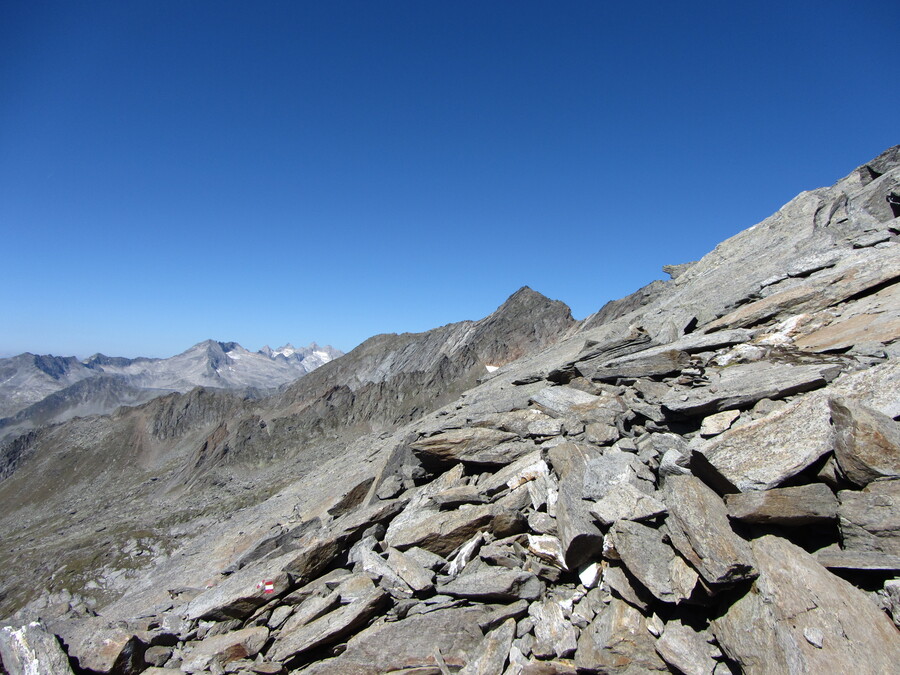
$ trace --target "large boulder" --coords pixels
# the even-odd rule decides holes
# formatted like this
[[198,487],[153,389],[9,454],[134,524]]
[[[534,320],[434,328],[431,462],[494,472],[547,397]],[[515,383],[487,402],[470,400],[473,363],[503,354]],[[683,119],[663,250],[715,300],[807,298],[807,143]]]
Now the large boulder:
[[900,659],[900,635],[890,619],[861,591],[826,570],[809,554],[786,540],[771,535],[755,540],[752,545],[759,574],[751,589],[712,622],[712,629],[723,651],[749,675],[760,673],[845,673],[856,672],[879,673],[895,672]]

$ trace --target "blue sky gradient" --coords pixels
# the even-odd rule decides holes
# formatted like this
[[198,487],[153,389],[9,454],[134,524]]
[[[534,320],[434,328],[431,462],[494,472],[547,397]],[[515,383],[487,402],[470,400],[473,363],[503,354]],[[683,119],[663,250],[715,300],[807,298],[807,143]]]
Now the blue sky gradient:
[[523,284],[568,304],[579,318],[659,277],[661,265],[698,259],[724,239],[766,217],[799,192],[830,184],[900,140],[896,76],[900,2],[682,3],[529,2],[218,2],[162,0],[125,2],[10,1],[0,4],[0,240],[4,250],[0,287],[0,354],[35,353],[170,356],[203,339],[236,340],[248,348],[316,340],[347,350],[375,333],[425,330],[448,322],[484,317]]

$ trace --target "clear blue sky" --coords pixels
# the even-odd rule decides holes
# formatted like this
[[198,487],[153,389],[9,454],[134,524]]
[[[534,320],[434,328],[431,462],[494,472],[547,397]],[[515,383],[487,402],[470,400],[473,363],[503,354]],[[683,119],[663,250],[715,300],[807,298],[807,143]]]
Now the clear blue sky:
[[579,319],[658,277],[661,265],[698,259],[722,240],[766,217],[800,191],[830,184],[900,139],[898,79],[900,3],[895,2],[470,2],[384,1],[248,2],[151,0],[120,2],[7,0],[0,5],[0,352],[170,356],[203,339],[235,340],[250,348],[315,340],[348,350],[374,333],[425,330],[451,321],[486,316],[522,284],[567,303]]

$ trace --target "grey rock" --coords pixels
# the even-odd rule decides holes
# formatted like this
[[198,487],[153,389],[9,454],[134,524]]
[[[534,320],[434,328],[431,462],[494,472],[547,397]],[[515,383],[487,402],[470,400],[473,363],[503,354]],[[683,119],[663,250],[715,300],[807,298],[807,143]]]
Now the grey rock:
[[713,414],[704,418],[701,424],[700,433],[701,437],[709,437],[717,435],[728,430],[740,415],[740,411],[736,410],[727,410]]
[[432,502],[445,509],[454,508],[463,504],[472,504],[487,503],[488,497],[480,492],[475,485],[463,485],[449,488],[431,496]]
[[256,656],[266,643],[269,635],[268,629],[260,626],[243,629],[207,638],[188,649],[181,667],[182,671],[189,673],[196,673],[209,670],[216,665],[223,667],[230,662],[240,659]]
[[842,570],[859,570],[873,572],[881,572],[900,573],[900,556],[887,554],[880,551],[862,550],[843,550],[836,546],[830,546],[816,551],[815,556],[817,562],[827,569]]
[[801,486],[724,495],[729,518],[754,523],[768,523],[793,526],[836,521],[839,502],[827,484],[814,483]]
[[529,610],[529,602],[525,600],[518,600],[508,605],[501,605],[485,616],[479,623],[479,627],[485,632],[489,631],[510,619],[519,619],[527,615]]
[[836,433],[835,454],[838,463],[844,475],[855,484],[864,486],[879,478],[900,478],[900,425],[882,413],[847,399],[830,399],[831,414]]
[[760,419],[730,430],[712,439],[700,450],[692,454],[692,470],[724,492],[766,490],[778,486],[807,467],[834,448],[834,438],[830,418],[830,410],[825,396],[817,393],[806,396]]
[[575,663],[578,668],[594,672],[614,673],[637,672],[664,672],[668,670],[665,664],[656,653],[655,646],[656,640],[648,630],[646,620],[639,611],[623,601],[613,598],[607,608],[601,612],[581,635],[578,641]]
[[749,545],[734,533],[728,520],[726,508],[721,498],[695,476],[672,476],[666,482],[663,493],[670,512],[666,523],[674,546],[697,570],[709,584],[725,584],[754,578],[756,574]]
[[709,645],[705,636],[679,621],[675,620],[666,624],[664,631],[656,644],[657,651],[667,663],[686,675],[712,675],[717,663],[710,655]]
[[629,482],[622,482],[611,487],[603,498],[596,501],[590,510],[592,515],[602,524],[608,526],[619,520],[627,520],[640,521],[656,517],[667,512],[667,508],[665,504],[655,497],[656,492],[649,494],[639,489]]
[[355,578],[343,584],[352,586],[349,591],[359,595],[347,604],[291,631],[283,629],[279,638],[270,651],[270,659],[276,661],[284,661],[296,655],[326,644],[335,642],[351,633],[366,623],[383,605],[387,597],[384,591],[373,585],[371,581]]
[[376,579],[379,586],[398,599],[410,598],[414,594],[412,589],[382,557],[372,551],[362,551],[360,566],[368,575]]
[[566,617],[558,600],[551,597],[532,604],[529,609],[529,613],[534,623],[535,642],[531,652],[539,658],[567,657],[574,654],[577,646],[578,632]]
[[7,626],[0,628],[0,663],[10,675],[38,675],[43,673],[55,675],[72,675],[69,659],[56,636],[51,633],[39,622],[32,622],[18,628]]
[[611,529],[609,535],[621,561],[636,578],[659,600],[670,603],[678,603],[692,596],[699,575],[665,542],[662,531],[629,521],[619,521]]
[[611,564],[604,569],[603,576],[603,584],[607,589],[633,606],[645,613],[649,610],[654,598],[645,588],[632,580],[619,565]]
[[618,440],[620,433],[618,429],[615,425],[594,422],[586,425],[585,430],[585,440],[596,445],[608,445]]
[[581,375],[596,381],[614,381],[620,378],[659,377],[678,372],[689,365],[690,357],[686,352],[675,349],[667,349],[663,351],[648,350],[603,363],[599,364],[595,361],[581,362],[576,364],[576,368]]
[[589,459],[585,462],[582,495],[583,499],[603,499],[615,486],[628,483],[639,489],[652,492],[654,476],[640,460],[632,454],[614,449],[608,449],[601,456]]
[[468,427],[461,429],[454,429],[421,439],[411,444],[414,453],[424,462],[445,465],[461,462],[483,465],[502,465],[510,463],[531,449],[528,444],[520,444],[506,447],[502,450],[496,449],[502,444],[518,438],[516,434],[487,428]]
[[558,418],[573,417],[578,418],[580,413],[592,409],[598,401],[599,397],[568,386],[555,386],[546,388],[531,397],[531,401],[548,415]]
[[[224,578],[217,584],[190,601],[186,607],[185,614],[188,619],[203,619],[221,621],[246,618],[258,608],[283,594],[289,589],[290,581],[288,574],[280,570],[296,556],[289,554],[270,560],[264,560],[250,565]],[[271,582],[271,592],[264,586],[264,582]]]
[[709,386],[696,389],[674,388],[662,401],[664,408],[674,414],[682,416],[698,416],[735,408],[745,408],[764,398],[777,399],[825,386],[840,371],[833,366],[813,365],[793,365],[765,362],[757,362],[724,368],[717,372],[707,371]]
[[[594,523],[590,510],[591,503],[583,499],[585,468],[584,456],[579,454],[571,454],[572,463],[560,480],[555,512],[559,537],[563,548],[566,565],[569,569],[574,569],[601,551],[603,542],[603,535]],[[560,463],[555,461],[554,467]],[[564,446],[558,446],[554,451]]]
[[273,610],[272,613],[266,622],[267,627],[271,629],[276,629],[282,626],[292,614],[295,609],[289,605],[280,605]]
[[448,669],[458,670],[466,665],[484,638],[478,623],[496,608],[490,606],[440,609],[429,613],[412,615],[400,621],[374,624],[348,640],[345,651],[336,658],[324,660],[306,669],[303,675],[379,675],[404,668],[421,667],[438,667],[441,663]]
[[433,588],[434,574],[417,561],[413,555],[408,555],[392,547],[388,552],[387,563],[402,580],[417,594]]
[[136,675],[144,669],[144,654],[148,646],[146,642],[136,635],[136,631],[115,625],[99,616],[76,620],[53,621],[48,627],[66,645],[68,656],[73,662],[77,661],[79,668],[98,673],[113,673],[124,675]]
[[460,675],[493,675],[501,672],[506,664],[507,658],[515,635],[516,625],[515,620],[510,619],[487,634],[474,652],[470,661],[459,671]]
[[498,567],[492,567],[488,566],[478,571],[458,577],[445,584],[437,586],[437,591],[442,594],[456,597],[474,599],[482,601],[496,600],[501,601],[512,601],[520,599],[535,600],[541,593],[541,584],[537,577],[531,573]]
[[[888,617],[860,591],[827,571],[802,549],[778,537],[766,536],[753,541],[753,551],[760,574],[750,591],[732,605],[723,615],[712,622],[712,629],[723,651],[748,673],[823,672],[852,672],[862,667],[868,672],[892,672],[900,660],[900,636]],[[820,646],[811,643],[803,632],[810,629],[821,635]]]
[[851,551],[861,551],[900,556],[900,480],[889,480],[872,482],[862,491],[845,490],[838,493],[840,504],[838,511],[842,548]]
[[431,512],[419,509],[412,512],[412,518],[402,521],[398,518],[393,521],[387,530],[386,541],[390,546],[403,550],[413,546],[423,548],[439,555],[447,555],[477,533],[491,528],[497,510],[491,505],[477,505],[449,511]]

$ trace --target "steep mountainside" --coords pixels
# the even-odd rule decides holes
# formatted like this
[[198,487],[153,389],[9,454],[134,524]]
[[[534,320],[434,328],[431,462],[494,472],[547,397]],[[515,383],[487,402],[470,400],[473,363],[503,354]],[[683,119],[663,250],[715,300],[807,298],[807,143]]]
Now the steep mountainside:
[[668,268],[673,279],[655,283],[576,324],[564,306],[523,288],[486,320],[447,325],[422,334],[378,336],[270,397],[260,399],[205,389],[167,396],[108,417],[78,419],[22,437],[5,455],[6,477],[0,484],[0,582],[11,627],[0,630],[2,659],[53,672],[154,673],[150,665],[191,673],[487,674],[893,672],[900,654],[900,313],[900,223],[884,198],[900,193],[900,145],[829,187],[801,194],[770,218],[724,242],[697,262]]

